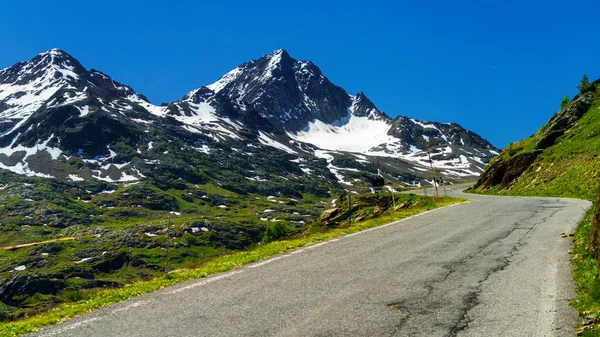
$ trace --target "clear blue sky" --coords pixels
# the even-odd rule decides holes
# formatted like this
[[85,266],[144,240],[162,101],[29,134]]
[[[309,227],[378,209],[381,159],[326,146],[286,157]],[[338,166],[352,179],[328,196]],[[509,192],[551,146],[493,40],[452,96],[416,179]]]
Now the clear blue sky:
[[446,122],[454,121],[479,134],[499,147],[531,135],[556,112],[562,94],[576,95],[576,87],[585,72],[593,80],[600,77],[600,18],[600,3],[596,0],[558,1],[554,0],[368,1],[115,1],[66,1],[3,1],[0,13],[0,69],[31,58],[38,53],[56,47],[66,50],[88,68],[98,69],[145,95],[154,103],[176,100],[194,88],[211,83],[238,64],[280,48],[286,49],[294,58],[314,61],[330,80],[353,94],[362,90],[382,110],[392,117],[399,114],[419,119]]

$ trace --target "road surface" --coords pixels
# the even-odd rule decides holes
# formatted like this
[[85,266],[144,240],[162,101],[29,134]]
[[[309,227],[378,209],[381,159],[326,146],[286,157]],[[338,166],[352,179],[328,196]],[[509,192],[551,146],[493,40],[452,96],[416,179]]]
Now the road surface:
[[573,336],[577,315],[567,304],[575,295],[569,265],[571,238],[561,238],[561,232],[572,232],[590,203],[571,199],[511,197],[464,195],[470,202],[435,210],[378,228],[332,240],[237,269],[230,272],[188,282],[107,307],[38,332],[35,336],[360,336]]

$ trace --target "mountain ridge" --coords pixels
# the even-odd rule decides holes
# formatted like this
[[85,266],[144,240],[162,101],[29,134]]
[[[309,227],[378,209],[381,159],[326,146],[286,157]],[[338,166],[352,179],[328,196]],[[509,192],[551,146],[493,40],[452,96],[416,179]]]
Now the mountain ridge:
[[[153,137],[173,138],[157,126],[167,123],[178,130],[175,134],[195,143],[194,148],[208,149],[211,142],[248,141],[302,157],[314,156],[326,159],[350,155],[358,160],[375,161],[361,157],[388,157],[395,167],[392,171],[399,181],[421,176],[428,163],[424,152],[428,142],[433,151],[434,165],[449,179],[476,176],[495,149],[489,142],[456,124],[429,123],[401,116],[393,119],[375,106],[362,91],[353,96],[328,80],[313,62],[295,60],[284,50],[280,49],[238,66],[215,82],[190,91],[179,100],[157,106],[128,86],[93,68],[88,70],[69,54],[58,48],[36,55],[28,62],[21,62],[0,71],[0,167],[22,174],[73,179],[106,179],[110,176],[121,178],[112,181],[140,180],[146,176],[140,169],[140,161],[155,162],[158,154],[148,151]],[[73,156],[82,158],[89,168],[85,173],[68,163]],[[40,171],[40,166],[32,163],[38,151],[45,152],[46,169]]]

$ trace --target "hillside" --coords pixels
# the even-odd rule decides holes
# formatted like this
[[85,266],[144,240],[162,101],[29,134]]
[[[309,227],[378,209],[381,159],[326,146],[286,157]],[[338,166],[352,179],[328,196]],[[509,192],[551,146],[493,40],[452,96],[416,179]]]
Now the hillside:
[[513,195],[528,195],[570,197],[594,200],[600,180],[600,93],[596,91],[589,91],[575,97],[568,105],[558,112],[541,128],[532,136],[521,141],[509,144],[498,156],[492,159],[474,187],[474,191]]

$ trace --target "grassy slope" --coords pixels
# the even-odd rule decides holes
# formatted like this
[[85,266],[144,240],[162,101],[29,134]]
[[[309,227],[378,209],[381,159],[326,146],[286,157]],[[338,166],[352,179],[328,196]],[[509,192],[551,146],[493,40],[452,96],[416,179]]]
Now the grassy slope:
[[351,226],[336,228],[323,232],[317,228],[309,229],[305,234],[292,239],[255,246],[248,251],[238,252],[211,260],[197,268],[175,271],[166,276],[160,277],[147,281],[129,284],[121,288],[104,290],[88,294],[85,298],[75,299],[70,303],[61,304],[52,310],[29,318],[14,322],[8,322],[0,326],[0,336],[17,336],[34,331],[42,327],[58,323],[68,318],[83,314],[95,309],[101,308],[136,296],[192,279],[205,277],[212,274],[226,271],[300,247],[378,226],[436,208],[464,201],[464,199],[443,198],[436,202],[432,202],[432,198],[412,195],[398,196],[397,202],[402,203],[405,197],[413,206],[392,212],[383,214],[379,217],[356,223]]
[[[535,161],[514,183],[507,187],[498,185],[487,191],[478,191],[489,194],[566,197],[595,200],[597,192],[600,187],[600,97],[596,97],[589,111],[553,145],[540,154]],[[575,238],[575,247],[573,251],[574,279],[578,286],[578,296],[571,303],[578,311],[581,316],[600,316],[600,269],[590,250],[590,240],[592,228],[591,219],[592,212],[590,209],[578,227]],[[524,152],[533,151],[540,132],[519,142],[509,145],[495,160],[506,160],[513,156]],[[581,329],[580,333],[585,336],[600,336],[600,323]]]
[[[571,129],[557,140],[556,144],[546,149],[522,175],[515,183],[508,187],[496,186],[486,193],[514,195],[548,196],[569,197],[593,200],[599,187],[600,181],[600,98],[596,98],[591,108]],[[519,142],[509,145],[495,160],[503,160],[523,152],[533,151],[539,132],[534,135]]]

